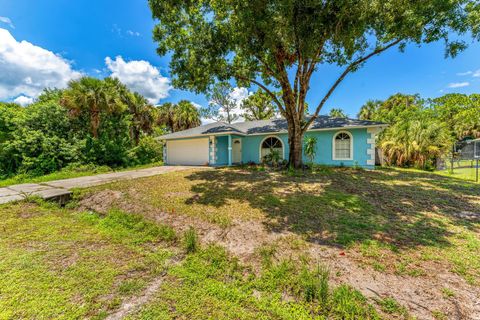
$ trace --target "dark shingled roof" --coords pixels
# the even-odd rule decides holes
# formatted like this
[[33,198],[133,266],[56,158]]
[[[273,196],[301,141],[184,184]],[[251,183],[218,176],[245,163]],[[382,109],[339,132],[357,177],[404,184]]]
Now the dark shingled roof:
[[[169,134],[159,137],[160,140],[164,140],[184,138],[206,135],[206,136],[214,134],[229,133],[244,135],[268,133],[274,133],[287,132],[287,121],[284,119],[274,119],[268,120],[250,121],[230,124],[222,122],[216,122],[190,129]],[[335,129],[346,128],[365,127],[370,126],[375,127],[382,126],[386,126],[386,123],[365,120],[361,120],[345,118],[334,118],[327,116],[318,116],[313,122],[309,130],[324,129]]]

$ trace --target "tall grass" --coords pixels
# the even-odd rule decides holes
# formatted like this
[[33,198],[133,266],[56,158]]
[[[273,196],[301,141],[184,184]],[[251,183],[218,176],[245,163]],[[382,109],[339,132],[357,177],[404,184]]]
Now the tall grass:
[[197,251],[199,246],[198,241],[198,237],[196,231],[193,227],[189,227],[189,228],[184,234],[184,247],[187,253],[193,253]]

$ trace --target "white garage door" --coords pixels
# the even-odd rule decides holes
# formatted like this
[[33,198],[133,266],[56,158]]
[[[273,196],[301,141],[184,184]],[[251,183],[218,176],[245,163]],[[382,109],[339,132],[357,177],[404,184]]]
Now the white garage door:
[[206,165],[209,161],[209,142],[208,138],[202,139],[181,140],[167,141],[167,163],[173,165]]

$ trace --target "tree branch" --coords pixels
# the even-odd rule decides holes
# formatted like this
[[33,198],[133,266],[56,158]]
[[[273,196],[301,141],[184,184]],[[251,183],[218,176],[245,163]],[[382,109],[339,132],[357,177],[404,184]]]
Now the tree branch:
[[374,56],[394,46],[399,43],[403,39],[397,39],[386,46],[381,48],[378,48],[369,54],[352,62],[337,79],[334,83],[330,88],[317,107],[315,112],[312,116],[307,122],[302,130],[306,131],[307,129],[315,119],[326,102],[337,87],[344,79],[355,67],[369,59]]
[[269,95],[270,95],[272,99],[278,107],[281,113],[285,114],[285,110],[275,94],[270,90],[263,84],[258,81],[239,75],[237,75],[238,78],[243,80],[246,81],[251,82],[255,84],[261,88]]

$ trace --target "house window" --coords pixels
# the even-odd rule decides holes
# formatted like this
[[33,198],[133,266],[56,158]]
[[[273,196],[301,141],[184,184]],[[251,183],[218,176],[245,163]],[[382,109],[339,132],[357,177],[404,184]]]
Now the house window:
[[334,137],[333,146],[333,159],[336,160],[351,160],[353,151],[352,150],[352,137],[350,133],[344,132],[339,132],[341,133],[337,133]]
[[281,159],[282,158],[283,160],[283,144],[281,140],[279,138],[275,137],[267,137],[262,141],[260,151],[260,161],[263,161],[264,157],[268,155],[273,151],[275,152],[275,151],[279,153]]

